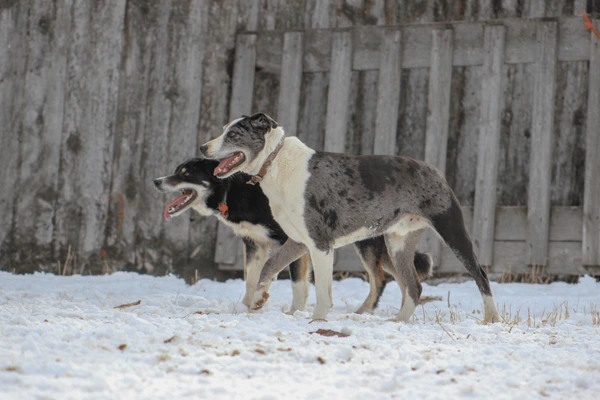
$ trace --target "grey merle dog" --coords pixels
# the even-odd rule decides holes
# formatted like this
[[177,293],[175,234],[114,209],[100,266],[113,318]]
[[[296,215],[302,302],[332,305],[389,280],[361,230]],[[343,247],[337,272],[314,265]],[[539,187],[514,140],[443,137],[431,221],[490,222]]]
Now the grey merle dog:
[[[194,158],[186,161],[177,166],[173,174],[155,179],[154,184],[159,191],[178,193],[177,197],[166,205],[163,216],[167,220],[180,215],[190,208],[206,216],[215,216],[223,223],[231,227],[235,234],[243,239],[246,251],[246,294],[242,303],[250,307],[252,298],[258,283],[259,277],[270,251],[276,250],[287,241],[288,237],[274,219],[269,206],[269,201],[262,191],[259,185],[252,186],[245,183],[252,177],[242,173],[221,181],[212,174],[218,165],[216,161]],[[393,272],[393,264],[389,258],[383,237],[379,236],[355,243],[355,247],[370,279],[370,293],[356,313],[371,312],[375,308],[386,284],[382,270]],[[293,299],[290,313],[305,309],[308,293],[309,265],[307,256],[303,256],[289,265],[293,292]],[[431,271],[432,261],[429,255],[416,252],[414,256],[414,263],[420,279],[428,276]]]
[[273,275],[308,249],[313,264],[317,301],[312,319],[325,319],[333,304],[331,290],[333,263],[333,249],[368,238],[383,236],[403,295],[401,308],[396,319],[407,322],[419,301],[422,289],[413,261],[413,256],[424,228],[431,228],[445,241],[475,280],[483,299],[485,322],[499,322],[500,318],[492,294],[488,277],[479,263],[465,226],[461,209],[456,197],[440,171],[423,162],[400,156],[360,156],[314,151],[295,137],[286,137],[283,128],[266,114],[259,113],[233,120],[225,126],[222,135],[199,147],[205,158],[221,160],[214,171],[215,177],[226,178],[242,171],[254,176],[249,183],[261,181],[261,188],[269,200],[273,216],[290,239],[267,261],[262,271],[253,301],[254,308],[260,308],[268,297],[268,291]]

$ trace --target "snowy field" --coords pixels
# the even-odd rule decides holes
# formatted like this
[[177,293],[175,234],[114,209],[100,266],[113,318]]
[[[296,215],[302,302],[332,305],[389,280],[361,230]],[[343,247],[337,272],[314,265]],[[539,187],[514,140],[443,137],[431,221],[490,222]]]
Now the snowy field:
[[[220,283],[204,280],[191,287],[175,277],[154,277],[121,272],[108,276],[58,276],[41,274],[18,276],[0,271],[0,399],[256,399],[457,399],[597,399],[600,392],[600,330],[596,305],[600,305],[600,283],[587,276],[577,284],[556,283],[549,285],[507,284],[492,286],[500,310],[509,321],[487,326],[481,325],[481,298],[473,282],[424,286],[424,295],[443,297],[418,309],[412,324],[389,322],[401,301],[398,285],[389,283],[375,316],[352,314],[367,296],[368,284],[356,278],[333,283],[335,304],[327,322],[310,322],[308,311],[289,316],[283,313],[292,301],[289,280],[274,283],[269,301],[263,310],[249,315],[240,301],[245,285],[239,280]],[[313,333],[320,329],[339,332],[341,337]],[[142,303],[124,308],[114,307],[138,301]],[[309,312],[315,303],[314,290],[309,302]]]

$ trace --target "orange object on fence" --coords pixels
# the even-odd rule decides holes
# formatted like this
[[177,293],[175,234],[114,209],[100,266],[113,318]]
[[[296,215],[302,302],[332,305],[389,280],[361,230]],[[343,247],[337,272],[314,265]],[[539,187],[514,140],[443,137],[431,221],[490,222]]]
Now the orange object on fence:
[[585,29],[590,31],[593,32],[596,37],[600,40],[600,34],[596,29],[592,22],[587,13],[583,13],[583,17],[585,25]]

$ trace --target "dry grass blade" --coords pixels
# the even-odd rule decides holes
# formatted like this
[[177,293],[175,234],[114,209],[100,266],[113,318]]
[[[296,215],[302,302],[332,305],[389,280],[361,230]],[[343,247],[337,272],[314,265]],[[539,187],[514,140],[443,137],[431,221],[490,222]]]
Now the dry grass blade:
[[136,301],[138,302],[124,304],[117,306],[114,307],[114,309],[121,309],[130,307],[139,305],[140,303],[141,305],[141,300]]
[[317,329],[319,330],[312,332],[308,332],[311,334],[318,334],[322,336],[331,337],[337,336],[338,337],[347,337],[351,335],[340,332],[335,331],[328,329]]

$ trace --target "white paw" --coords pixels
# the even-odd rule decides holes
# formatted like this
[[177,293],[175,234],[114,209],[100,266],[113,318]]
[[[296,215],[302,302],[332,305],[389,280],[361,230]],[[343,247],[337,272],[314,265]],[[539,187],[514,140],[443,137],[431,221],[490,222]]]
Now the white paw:
[[329,307],[326,308],[317,306],[315,309],[311,318],[314,320],[326,320],[328,313],[330,309]]
[[250,307],[248,307],[252,310],[260,310],[264,305],[268,299],[270,295],[267,291],[265,286],[261,285],[257,291],[255,292],[253,300]]
[[242,301],[242,305],[243,303],[246,307],[250,308],[252,301],[251,297],[247,292]]

